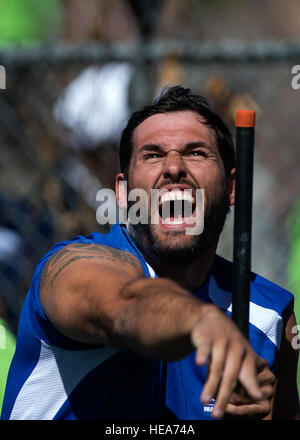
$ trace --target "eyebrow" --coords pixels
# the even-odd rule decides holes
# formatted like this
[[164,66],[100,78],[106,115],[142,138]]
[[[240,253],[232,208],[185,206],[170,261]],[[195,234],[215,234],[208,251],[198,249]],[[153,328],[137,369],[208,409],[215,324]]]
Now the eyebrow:
[[[193,142],[190,142],[183,145],[182,149],[183,151],[187,151],[192,150],[196,148],[200,148],[208,150],[213,151],[211,147],[209,145],[202,141],[197,141]],[[164,150],[163,146],[159,144],[145,144],[139,149],[139,153],[147,152],[151,151],[152,152],[159,152]]]
[[139,150],[139,152],[155,151],[159,151],[163,150],[163,147],[159,144],[144,144]]

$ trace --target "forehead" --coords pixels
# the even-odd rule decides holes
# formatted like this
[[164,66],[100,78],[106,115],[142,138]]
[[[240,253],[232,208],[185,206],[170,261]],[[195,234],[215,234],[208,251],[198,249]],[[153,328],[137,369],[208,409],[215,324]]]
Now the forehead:
[[136,151],[144,145],[149,144],[158,144],[167,147],[172,143],[172,146],[177,146],[179,147],[186,143],[191,142],[202,141],[213,149],[217,149],[215,131],[204,123],[204,119],[196,113],[191,111],[179,111],[177,112],[163,113],[154,115],[149,117],[138,126],[135,128],[133,135],[133,142],[134,150]]

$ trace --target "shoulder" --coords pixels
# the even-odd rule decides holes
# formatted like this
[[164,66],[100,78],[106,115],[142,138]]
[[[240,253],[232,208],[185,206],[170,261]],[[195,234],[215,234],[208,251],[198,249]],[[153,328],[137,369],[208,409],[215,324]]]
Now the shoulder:
[[47,291],[51,292],[54,291],[50,284],[58,281],[68,271],[72,271],[77,278],[80,274],[78,267],[80,261],[86,268],[91,265],[100,264],[105,270],[110,267],[117,273],[127,269],[130,273],[134,273],[138,272],[141,276],[146,269],[138,258],[136,253],[130,246],[126,238],[122,238],[123,233],[119,225],[115,225],[108,233],[102,234],[98,232],[94,232],[87,236],[77,236],[70,240],[61,241],[51,248],[38,262],[35,269],[27,296],[27,307],[23,307],[23,315],[26,316],[27,329],[31,328],[38,340],[41,339],[50,344],[68,347],[70,346],[70,341],[66,341],[66,337],[59,334],[50,321],[44,307],[43,300]]
[[136,248],[131,240],[124,231],[120,224],[115,224],[107,233],[93,232],[86,236],[79,235],[69,240],[65,240],[57,243],[38,261],[33,278],[34,280],[39,278],[45,266],[49,268],[49,266],[59,262],[59,270],[63,264],[68,264],[80,258],[92,258],[110,260],[113,262],[118,259],[126,263],[136,264],[136,258],[141,263],[145,273],[146,264],[143,258]]
[[[104,264],[111,263],[115,264],[119,263],[124,267],[131,267],[136,269],[140,272],[142,270],[145,276],[149,277],[149,268],[144,258],[134,244],[124,228],[120,224],[116,224],[111,228],[109,232],[105,233],[94,232],[85,237],[78,236],[71,240],[58,243],[42,258],[41,262],[42,270],[45,266],[44,272],[52,271],[55,278],[69,265],[80,260],[85,260],[91,263],[99,262]],[[38,271],[41,271],[38,266]]]

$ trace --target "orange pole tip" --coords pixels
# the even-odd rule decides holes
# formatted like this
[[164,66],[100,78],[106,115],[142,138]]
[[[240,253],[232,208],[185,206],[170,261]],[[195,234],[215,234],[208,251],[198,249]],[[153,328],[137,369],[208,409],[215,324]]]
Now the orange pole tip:
[[255,118],[256,112],[253,110],[237,110],[236,113],[236,127],[255,127]]

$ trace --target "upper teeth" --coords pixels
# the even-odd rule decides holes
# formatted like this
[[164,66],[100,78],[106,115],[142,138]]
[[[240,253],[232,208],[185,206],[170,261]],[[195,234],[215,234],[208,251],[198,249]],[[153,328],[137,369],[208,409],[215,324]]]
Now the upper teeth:
[[195,202],[195,200],[191,193],[191,190],[183,190],[185,191],[177,190],[173,190],[171,191],[167,191],[162,193],[160,197],[160,204],[162,204],[166,202],[177,200],[186,201],[193,203]]

